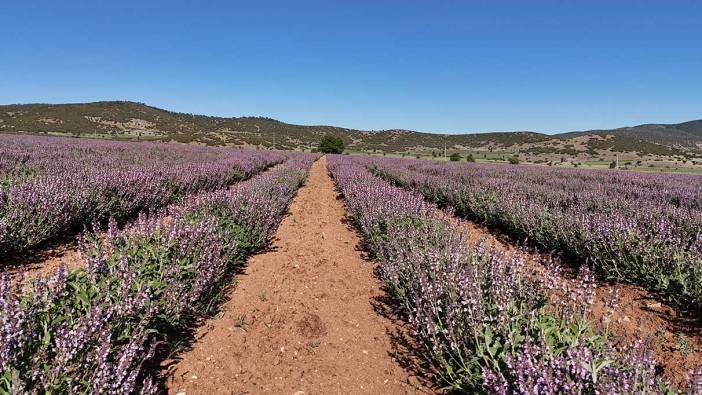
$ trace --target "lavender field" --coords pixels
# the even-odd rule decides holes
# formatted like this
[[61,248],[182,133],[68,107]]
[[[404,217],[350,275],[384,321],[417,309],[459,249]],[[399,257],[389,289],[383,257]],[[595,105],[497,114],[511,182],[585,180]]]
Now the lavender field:
[[[319,156],[312,154],[282,154],[176,147],[170,152],[156,152],[149,145],[136,149],[136,162],[149,163],[157,158],[162,161],[147,167],[165,177],[155,179],[173,187],[148,209],[182,196],[180,201],[151,214],[142,211],[137,220],[121,228],[111,219],[105,236],[88,232],[81,237],[80,247],[84,262],[81,268],[69,271],[63,266],[48,277],[35,279],[26,284],[11,281],[8,276],[0,276],[0,393],[154,393],[159,391],[154,365],[178,348],[177,339],[202,318],[215,311],[223,288],[248,255],[267,244],[298,187],[304,182],[309,167]],[[116,144],[83,143],[75,149],[93,152],[116,150],[126,155],[133,147]],[[274,162],[285,162],[270,171],[239,183],[228,189],[220,189],[230,182],[252,175]],[[199,190],[221,188],[216,191],[185,195],[196,190],[177,187],[199,178],[203,186]],[[41,156],[32,160],[38,179],[52,168]],[[119,164],[129,170],[136,163]],[[116,164],[114,156],[104,164]],[[32,175],[23,182],[31,183]],[[13,180],[14,186],[24,184]]]
[[441,163],[425,161],[375,159],[364,164],[376,174],[396,184],[418,192],[429,201],[452,209],[461,217],[477,221],[498,229],[519,240],[525,240],[545,251],[556,251],[580,265],[589,265],[607,279],[628,282],[648,288],[676,304],[697,309],[702,306],[702,177],[666,174],[647,174],[631,172],[555,169],[533,166],[512,166]]
[[280,152],[226,149],[190,146],[123,143],[117,142],[24,136],[2,135],[0,139],[0,256],[10,253],[19,253],[48,241],[60,234],[81,231],[87,226],[111,219],[121,222],[142,212],[154,211],[192,193],[216,190],[250,177],[267,168],[283,161],[286,156]]
[[[656,358],[641,341],[626,343],[616,341],[606,329],[592,321],[591,314],[596,285],[592,273],[584,267],[571,288],[565,291],[567,303],[554,290],[554,284],[563,283],[554,272],[533,273],[518,256],[489,247],[483,242],[470,242],[467,230],[432,203],[426,202],[424,197],[450,193],[448,187],[458,188],[459,182],[448,176],[470,171],[528,177],[530,170],[499,168],[484,169],[414,161],[337,157],[331,158],[329,169],[335,179],[353,217],[380,265],[382,279],[406,315],[415,336],[444,383],[453,390],[468,393],[482,392],[503,394],[604,393],[675,393],[679,391],[699,393],[702,370],[691,371],[687,387],[676,389],[659,374]],[[482,180],[494,188],[480,196],[498,195],[497,186],[515,186],[514,181]],[[615,175],[585,173],[575,183],[584,183],[588,176],[606,179]],[[372,173],[375,172],[412,188],[408,190],[391,184]],[[614,295],[606,308],[611,312],[617,309],[617,301]],[[605,323],[608,317],[597,317]]]
[[[702,364],[698,323],[682,327],[657,316],[673,310],[677,317],[696,317],[702,304],[702,183],[696,177],[607,171],[555,170],[544,167],[469,164],[310,153],[2,135],[0,144],[0,256],[29,254],[67,238],[78,245],[80,264],[69,269],[64,263],[38,276],[12,276],[0,266],[0,393],[180,393],[222,392],[255,388],[271,394],[271,376],[287,390],[318,374],[324,390],[332,380],[345,380],[338,392],[541,394],[663,394],[702,393]],[[619,298],[619,285],[636,284],[649,290],[655,303]],[[179,364],[186,372],[174,381],[167,364]],[[412,347],[396,349],[394,327]],[[381,301],[392,310],[392,319],[379,318]],[[399,359],[420,361],[416,372],[399,363]],[[422,376],[423,387],[408,385],[410,375]],[[268,256],[248,270],[257,255]],[[639,332],[625,332],[647,320]],[[366,277],[346,266],[356,264]]]

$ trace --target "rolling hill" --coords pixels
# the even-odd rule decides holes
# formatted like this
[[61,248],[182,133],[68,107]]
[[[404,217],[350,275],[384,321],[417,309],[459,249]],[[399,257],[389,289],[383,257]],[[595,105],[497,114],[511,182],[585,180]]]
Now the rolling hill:
[[621,153],[640,157],[657,156],[694,157],[702,153],[702,120],[669,125],[663,124],[649,124],[609,130],[593,130],[550,135],[527,131],[444,135],[403,130],[366,131],[330,126],[308,126],[289,124],[265,117],[249,117],[225,118],[172,112],[140,103],[121,101],[69,104],[34,104],[0,105],[0,133],[25,133],[133,140],[141,140],[188,143],[224,146],[252,146],[288,149],[309,149],[315,146],[323,134],[333,134],[342,138],[350,149],[358,151],[409,152],[443,151],[444,143],[452,151],[480,151],[521,153],[538,158],[564,154],[581,158],[598,157]]

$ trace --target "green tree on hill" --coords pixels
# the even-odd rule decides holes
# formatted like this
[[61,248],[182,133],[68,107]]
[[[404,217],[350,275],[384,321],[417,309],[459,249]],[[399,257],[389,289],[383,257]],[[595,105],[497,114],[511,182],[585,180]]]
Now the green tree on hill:
[[461,159],[461,155],[458,153],[452,153],[449,158],[451,162],[452,161],[460,161]]
[[326,153],[330,153],[341,154],[344,150],[345,146],[343,141],[340,137],[332,135],[324,135],[320,141],[319,146],[319,152]]

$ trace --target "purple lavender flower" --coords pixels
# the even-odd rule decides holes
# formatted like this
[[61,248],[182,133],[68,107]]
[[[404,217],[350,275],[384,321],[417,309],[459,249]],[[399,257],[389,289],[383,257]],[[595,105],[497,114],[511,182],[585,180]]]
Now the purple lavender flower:
[[268,173],[253,178],[230,189],[193,195],[152,216],[143,215],[122,230],[111,220],[105,236],[87,235],[81,239],[82,256],[86,257],[85,268],[70,272],[63,266],[47,279],[41,278],[29,282],[26,287],[11,283],[8,276],[0,276],[0,378],[0,392],[108,393],[156,393],[158,378],[147,367],[172,336],[195,322],[192,318],[206,313],[213,294],[222,287],[232,266],[240,263],[246,254],[268,243],[296,190],[304,180],[311,164],[319,156],[308,154],[289,154],[289,159]]

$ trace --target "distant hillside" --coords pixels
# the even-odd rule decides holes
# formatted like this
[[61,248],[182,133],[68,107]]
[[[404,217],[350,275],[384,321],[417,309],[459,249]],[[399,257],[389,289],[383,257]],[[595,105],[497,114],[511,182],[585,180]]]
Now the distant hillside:
[[695,156],[702,151],[702,120],[672,125],[657,125],[653,124],[609,130],[597,130],[550,135],[532,132],[515,132],[444,135],[401,130],[366,131],[330,126],[306,126],[287,124],[270,118],[256,117],[224,118],[173,112],[134,102],[113,101],[79,104],[32,104],[0,106],[0,132],[13,133],[30,133],[133,140],[167,141],[225,146],[256,146],[289,149],[308,149],[314,147],[324,133],[334,134],[345,140],[349,149],[361,151],[410,152],[443,151],[444,144],[452,151],[471,151],[518,152],[533,156],[566,155],[581,157],[600,157],[615,153],[628,153],[640,156]]
[[609,134],[625,138],[637,139],[664,145],[689,149],[698,150],[702,149],[702,120],[697,120],[676,124],[647,124],[631,127],[627,127],[608,130],[594,130],[579,132],[565,133],[557,136],[564,137],[570,137],[579,135],[596,134],[604,135]]

